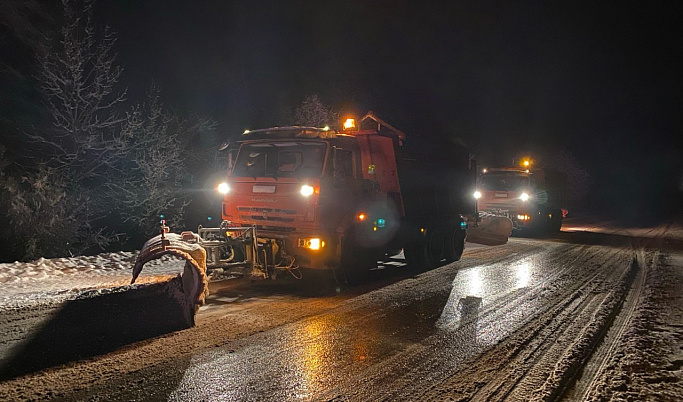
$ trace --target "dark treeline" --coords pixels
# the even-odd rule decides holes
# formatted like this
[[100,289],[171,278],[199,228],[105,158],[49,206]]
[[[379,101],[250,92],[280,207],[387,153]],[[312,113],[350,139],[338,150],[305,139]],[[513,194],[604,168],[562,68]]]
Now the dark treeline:
[[90,253],[108,249],[139,248],[140,242],[158,231],[159,216],[163,214],[172,226],[184,228],[187,216],[198,216],[189,206],[197,191],[202,189],[210,172],[220,170],[215,155],[218,123],[189,111],[172,110],[162,104],[163,90],[149,82],[144,99],[129,99],[127,95],[126,72],[117,61],[116,34],[108,28],[97,26],[93,21],[93,2],[63,0],[61,10],[47,10],[45,4],[31,1],[8,5],[1,24],[3,55],[14,55],[2,60],[0,83],[3,89],[0,122],[0,187],[2,260],[29,259]]
[[[144,90],[128,87],[127,74],[134,74],[135,65],[122,66],[118,60],[117,36],[109,27],[98,26],[93,16],[94,2],[87,0],[62,0],[61,5],[30,1],[6,4],[0,24],[2,53],[15,56],[1,60],[0,83],[3,89],[0,112],[0,207],[3,212],[0,216],[0,261],[25,260],[92,253],[108,250],[139,249],[144,241],[157,233],[162,214],[174,231],[193,229],[199,224],[211,224],[220,218],[220,199],[215,187],[227,170],[218,146],[228,140],[219,122],[191,110],[176,110],[163,105],[163,89],[150,82]],[[317,95],[310,95],[294,110],[281,113],[281,124],[332,125],[339,115],[324,107]],[[146,94],[140,99],[131,99],[128,92]]]

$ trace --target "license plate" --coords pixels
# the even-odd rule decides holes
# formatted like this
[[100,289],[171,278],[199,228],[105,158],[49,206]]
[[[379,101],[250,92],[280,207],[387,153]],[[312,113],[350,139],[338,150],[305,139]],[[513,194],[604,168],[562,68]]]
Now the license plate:
[[275,193],[276,187],[277,186],[263,185],[254,185],[252,189],[253,194],[254,193]]
[[508,194],[506,193],[494,193],[495,197],[506,198],[507,198]]

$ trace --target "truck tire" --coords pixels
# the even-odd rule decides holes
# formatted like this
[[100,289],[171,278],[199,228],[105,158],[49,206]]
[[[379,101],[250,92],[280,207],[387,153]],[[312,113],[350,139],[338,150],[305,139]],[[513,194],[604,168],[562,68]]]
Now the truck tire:
[[404,253],[405,259],[409,269],[418,272],[424,271],[426,265],[424,257],[424,246],[419,243],[412,243],[404,246]]
[[435,230],[427,235],[426,243],[424,248],[425,264],[426,268],[430,270],[442,265],[442,261],[445,257],[447,246],[446,237],[443,231],[439,230]]
[[404,249],[406,261],[410,269],[420,272],[433,269],[441,265],[445,255],[447,246],[445,236],[442,231],[437,230],[435,231],[430,231],[427,235],[424,242],[409,244]]
[[466,232],[460,228],[459,221],[455,226],[450,229],[447,239],[445,254],[445,258],[447,263],[454,262],[460,260],[464,250],[466,238]]
[[372,264],[371,257],[369,251],[356,246],[343,245],[340,264],[340,274],[337,280],[347,285],[356,285],[366,281]]

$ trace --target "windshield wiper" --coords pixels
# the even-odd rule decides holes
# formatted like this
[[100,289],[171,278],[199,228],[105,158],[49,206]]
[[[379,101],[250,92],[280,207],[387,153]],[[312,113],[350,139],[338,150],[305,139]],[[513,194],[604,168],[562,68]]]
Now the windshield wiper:
[[264,172],[263,175],[265,177],[272,177],[277,180],[278,178],[278,176],[276,172]]

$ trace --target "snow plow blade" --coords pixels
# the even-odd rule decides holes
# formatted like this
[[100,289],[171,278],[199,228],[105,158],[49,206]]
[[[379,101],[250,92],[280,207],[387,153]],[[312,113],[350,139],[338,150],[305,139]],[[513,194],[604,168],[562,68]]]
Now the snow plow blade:
[[487,215],[481,217],[477,225],[470,226],[467,231],[467,241],[469,242],[487,245],[501,245],[507,243],[512,231],[513,225],[511,220],[508,217]]
[[131,284],[135,282],[142,270],[145,263],[166,255],[174,255],[185,260],[183,273],[167,283],[165,291],[171,298],[177,302],[182,311],[188,326],[194,326],[194,317],[200,306],[204,304],[209,292],[208,287],[208,279],[206,273],[206,251],[201,245],[184,242],[179,234],[166,233],[163,235],[159,235],[146,242],[137,258],[132,272],[133,276]]

